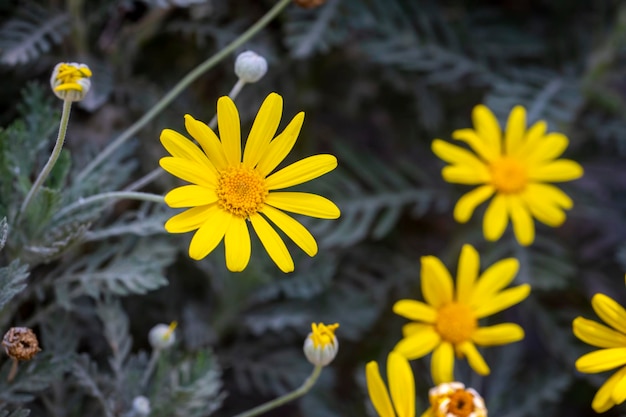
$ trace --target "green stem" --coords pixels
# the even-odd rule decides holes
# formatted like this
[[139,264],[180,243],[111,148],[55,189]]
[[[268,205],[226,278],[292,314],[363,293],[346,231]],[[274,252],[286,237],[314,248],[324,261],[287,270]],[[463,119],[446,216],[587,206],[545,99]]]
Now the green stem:
[[59,130],[56,142],[51,154],[47,162],[32,186],[22,204],[18,217],[25,212],[50,173],[59,157],[62,150],[67,130],[70,114],[72,104],[72,100],[64,100]]
[[101,163],[130,138],[163,110],[170,103],[190,84],[200,76],[250,39],[263,28],[286,7],[291,3],[291,0],[280,0],[258,21],[255,24],[224,48],[198,66],[190,72],[173,87],[168,93],[137,121],[127,129],[109,145],[80,172],[76,178],[76,182],[81,182]]
[[75,202],[63,208],[56,213],[53,218],[57,219],[61,218],[65,215],[75,210],[90,204],[104,200],[119,199],[128,199],[148,201],[159,203],[165,202],[163,196],[149,193],[125,191],[114,191],[93,195]]
[[321,366],[316,366],[311,374],[299,388],[291,392],[245,412],[238,414],[233,417],[251,417],[256,416],[268,411],[276,408],[305,394],[311,389],[317,380],[321,372],[322,368]]

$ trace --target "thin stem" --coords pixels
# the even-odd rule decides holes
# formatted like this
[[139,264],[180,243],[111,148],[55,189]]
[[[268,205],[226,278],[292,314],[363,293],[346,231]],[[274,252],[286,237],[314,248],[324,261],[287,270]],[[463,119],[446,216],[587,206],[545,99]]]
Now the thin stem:
[[[132,191],[143,188],[145,186],[155,180],[164,172],[162,168],[158,167],[153,170],[139,179],[127,186],[124,190],[127,191]],[[233,101],[241,91],[246,84],[247,83],[239,79],[234,85],[228,95]],[[210,127],[215,130],[217,123],[217,115],[214,115],[208,125]]]
[[305,394],[312,388],[319,377],[322,367],[320,366],[316,366],[311,374],[299,388],[291,392],[245,412],[238,414],[233,417],[251,417],[256,416],[278,407]]
[[56,213],[54,217],[57,219],[61,218],[65,215],[75,210],[90,204],[104,200],[121,199],[128,199],[148,201],[159,203],[165,202],[163,196],[149,193],[125,191],[113,191],[94,195],[77,201],[63,208]]
[[146,386],[152,374],[160,356],[161,350],[162,349],[153,349],[150,360],[141,380],[141,385],[140,385],[142,388]]
[[227,46],[199,65],[178,82],[168,93],[137,121],[127,129],[86,166],[77,176],[76,181],[81,182],[101,163],[123,144],[157,115],[170,103],[190,84],[205,72],[213,67],[232,52],[250,39],[263,28],[286,7],[291,3],[291,0],[279,0],[264,16],[245,32]]
[[57,139],[51,154],[47,162],[32,186],[23,202],[18,216],[22,215],[26,210],[52,170],[61,153],[66,135],[72,103],[72,101],[66,99],[64,101]]

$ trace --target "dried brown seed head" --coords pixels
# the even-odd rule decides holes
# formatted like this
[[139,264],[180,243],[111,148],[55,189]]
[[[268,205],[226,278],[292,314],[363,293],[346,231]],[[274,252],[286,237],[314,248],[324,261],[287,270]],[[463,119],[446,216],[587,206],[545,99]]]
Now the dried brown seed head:
[[13,327],[5,334],[1,343],[9,357],[17,360],[26,361],[31,359],[41,350],[39,347],[38,340],[32,329],[24,327]]

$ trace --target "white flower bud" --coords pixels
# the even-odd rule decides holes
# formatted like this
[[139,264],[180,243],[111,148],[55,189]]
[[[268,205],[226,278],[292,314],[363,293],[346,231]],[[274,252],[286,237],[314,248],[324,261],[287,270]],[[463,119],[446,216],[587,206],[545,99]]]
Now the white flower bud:
[[253,83],[258,81],[266,74],[268,67],[266,59],[260,55],[252,51],[245,51],[237,56],[235,63],[235,73],[241,81],[248,83]]
[[143,417],[145,417],[149,415],[151,411],[150,400],[144,396],[138,396],[133,399],[132,406],[133,415]]
[[176,322],[172,322],[170,325],[162,324],[158,324],[153,327],[150,331],[148,337],[151,345],[153,349],[166,349],[170,347],[175,343],[176,339],[174,330],[178,324]]
[[331,363],[337,354],[339,346],[334,332],[339,325],[338,324],[326,325],[322,323],[317,324],[313,323],[312,326],[312,331],[306,339],[303,348],[305,355],[309,362],[316,366],[326,366]]
[[58,63],[53,70],[50,81],[51,87],[56,96],[63,100],[78,101],[82,100],[90,90],[91,84],[90,78],[92,73],[88,66],[84,64],[74,63]]

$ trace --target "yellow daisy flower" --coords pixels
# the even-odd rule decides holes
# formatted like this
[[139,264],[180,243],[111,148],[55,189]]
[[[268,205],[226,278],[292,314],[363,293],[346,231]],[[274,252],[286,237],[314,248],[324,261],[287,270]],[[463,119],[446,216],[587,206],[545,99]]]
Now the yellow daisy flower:
[[578,316],[573,322],[573,332],[581,341],[602,349],[581,356],[575,364],[577,370],[584,373],[598,373],[620,367],[600,388],[592,400],[592,408],[598,413],[604,412],[626,400],[626,359],[626,310],[614,300],[603,294],[595,294],[592,299],[592,306],[596,314],[609,326]]
[[425,256],[421,258],[421,288],[425,302],[407,299],[399,300],[393,307],[393,311],[397,314],[415,321],[404,326],[403,331],[404,338],[393,349],[410,360],[420,358],[431,352],[431,372],[435,384],[454,381],[454,356],[467,357],[469,364],[478,374],[487,375],[491,371],[476,347],[508,344],[523,339],[524,331],[518,324],[508,323],[479,327],[479,320],[508,308],[524,300],[530,294],[530,286],[526,284],[511,288],[504,289],[514,278],[519,268],[519,262],[513,258],[504,259],[489,267],[478,277],[480,266],[478,253],[471,245],[465,244],[462,249],[458,265],[456,291],[449,271],[439,259],[433,256]]
[[474,127],[453,131],[453,138],[465,142],[473,152],[439,139],[433,141],[432,150],[438,157],[451,164],[442,170],[442,175],[446,182],[480,186],[461,197],[454,208],[454,217],[457,222],[464,223],[470,219],[476,207],[494,195],[485,213],[483,221],[483,234],[488,241],[496,241],[503,235],[510,217],[518,243],[529,246],[534,240],[535,232],[533,218],[551,227],[558,227],[566,220],[564,211],[573,207],[572,200],[560,189],[547,183],[575,180],[583,175],[583,168],[575,161],[557,158],[565,151],[569,142],[566,136],[557,132],[546,133],[547,126],[544,121],[539,121],[526,130],[526,110],[520,106],[514,107],[509,116],[504,135],[493,112],[483,105],[477,105],[472,112]]
[[388,354],[387,365],[387,370],[389,389],[391,397],[381,377],[377,362],[371,361],[366,366],[366,376],[367,386],[370,398],[377,412],[380,417],[415,417],[415,385],[413,373],[407,359],[394,351]]
[[315,194],[279,190],[306,182],[329,172],[337,166],[336,157],[326,154],[311,156],[273,172],[294,146],[304,119],[304,113],[298,113],[278,136],[274,137],[282,116],[282,97],[272,92],[264,101],[255,119],[242,154],[239,113],[232,100],[226,96],[218,100],[217,117],[221,141],[209,126],[185,114],[185,125],[188,132],[200,145],[201,149],[184,136],[170,129],[163,130],[160,138],[163,145],[171,155],[160,159],[161,168],[192,184],[173,189],[165,197],[165,202],[172,208],[192,207],[170,218],[164,226],[169,233],[184,233],[196,230],[189,247],[189,257],[198,260],[204,258],[224,239],[226,264],[230,271],[243,271],[250,260],[251,244],[248,226],[249,221],[269,255],[283,272],[293,271],[294,263],[285,244],[270,222],[281,230],[309,256],[314,256],[318,249],[315,239],[305,227],[283,211],[331,220],[340,216],[339,208],[328,199]]

